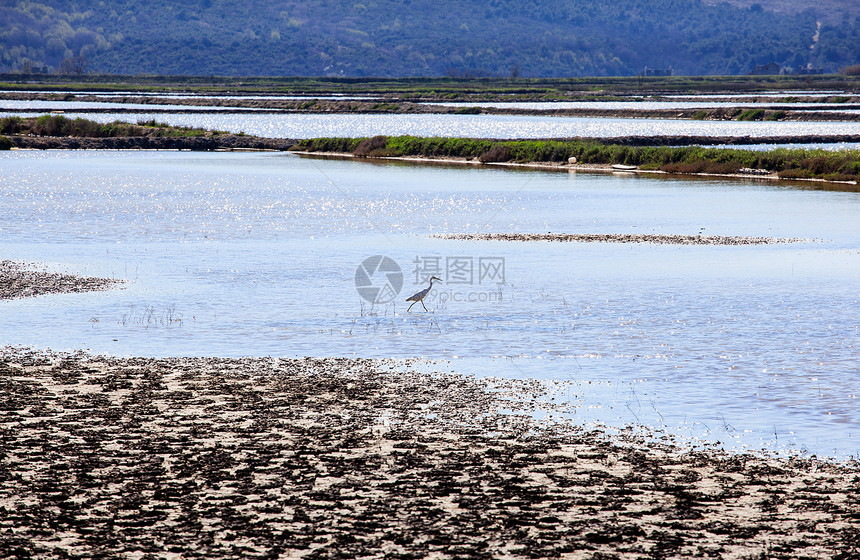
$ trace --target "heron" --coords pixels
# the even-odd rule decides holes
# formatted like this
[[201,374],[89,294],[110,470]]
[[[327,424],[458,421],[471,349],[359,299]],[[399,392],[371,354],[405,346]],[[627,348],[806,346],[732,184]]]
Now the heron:
[[407,301],[411,301],[413,302],[406,311],[409,312],[414,304],[418,302],[422,302],[422,307],[424,307],[425,311],[428,311],[426,307],[423,303],[423,300],[431,290],[433,286],[433,281],[442,281],[441,279],[434,276],[431,276],[429,280],[431,284],[426,288],[414,294],[405,300]]

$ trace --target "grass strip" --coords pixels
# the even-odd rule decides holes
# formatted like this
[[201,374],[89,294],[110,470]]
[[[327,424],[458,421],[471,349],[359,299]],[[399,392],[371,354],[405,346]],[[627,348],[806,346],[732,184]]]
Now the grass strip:
[[64,94],[70,91],[121,91],[203,93],[266,93],[300,95],[330,95],[334,93],[361,95],[437,96],[458,99],[481,95],[504,96],[508,101],[511,95],[539,96],[544,98],[569,100],[571,93],[594,94],[603,97],[607,95],[698,93],[710,94],[785,91],[814,93],[833,90],[844,92],[856,91],[860,78],[855,75],[784,75],[748,76],[575,77],[562,78],[416,77],[387,78],[371,77],[234,77],[149,75],[134,76],[87,74],[78,76],[66,75],[27,75],[6,73],[0,75],[0,89],[22,91],[37,89],[41,91],[52,90]]
[[764,170],[786,179],[818,179],[830,181],[857,182],[860,177],[860,150],[782,149],[759,151],[728,148],[644,146],[630,146],[602,143],[596,140],[508,140],[399,136],[393,137],[377,136],[370,138],[321,138],[300,140],[292,150],[301,151],[350,153],[360,157],[393,157],[404,156],[438,158],[463,158],[488,163],[565,163],[576,157],[576,163],[607,165],[619,164],[632,165],[645,170],[660,170],[672,173],[737,174],[747,169]]
[[154,120],[139,122],[135,124],[118,121],[102,123],[82,118],[71,119],[62,115],[53,115],[25,118],[15,116],[0,118],[0,135],[27,135],[43,137],[109,138],[128,137],[193,137],[216,136],[225,133],[218,131],[210,131],[188,127],[180,127],[159,123]]

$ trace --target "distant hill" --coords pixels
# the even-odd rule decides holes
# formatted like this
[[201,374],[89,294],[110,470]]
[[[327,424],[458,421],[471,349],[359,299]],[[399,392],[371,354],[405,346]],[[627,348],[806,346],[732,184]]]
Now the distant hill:
[[744,74],[757,66],[795,69],[816,67],[832,73],[860,61],[860,17],[846,13],[834,18],[830,9],[858,0],[818,0],[815,8],[829,17],[811,10],[778,13],[767,8],[793,0],[762,0],[745,8],[721,2],[710,6],[699,0],[271,0],[109,0],[9,0],[0,7],[0,71],[83,73],[261,76],[506,76],[539,77],[636,75],[647,67],[680,75]]

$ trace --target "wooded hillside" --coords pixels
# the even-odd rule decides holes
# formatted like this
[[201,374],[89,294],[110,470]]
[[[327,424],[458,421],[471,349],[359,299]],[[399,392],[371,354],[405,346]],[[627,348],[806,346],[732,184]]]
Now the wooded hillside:
[[[84,73],[262,76],[512,76],[535,77],[636,75],[647,66],[684,75],[745,74],[757,65],[775,64],[793,70],[816,67],[830,73],[860,61],[860,18],[845,15],[838,23],[817,24],[824,19],[812,9],[796,14],[775,13],[755,4],[746,9],[726,4],[706,5],[700,0],[301,0],[149,0],[145,3],[134,0],[13,0],[0,7],[0,71]],[[819,12],[827,10],[829,0],[816,2]]]

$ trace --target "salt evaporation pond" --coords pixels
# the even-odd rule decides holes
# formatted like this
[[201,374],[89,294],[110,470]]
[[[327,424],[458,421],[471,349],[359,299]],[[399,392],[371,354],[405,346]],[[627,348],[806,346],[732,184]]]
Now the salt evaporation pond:
[[[506,139],[535,138],[654,136],[685,136],[765,137],[827,135],[860,135],[860,123],[854,122],[706,121],[657,119],[554,117],[503,115],[452,115],[440,114],[390,115],[368,114],[252,114],[209,113],[203,114],[190,111],[186,113],[75,113],[69,117],[84,118],[106,123],[116,121],[134,122],[155,120],[167,124],[247,134],[272,138],[365,137],[377,135],[397,136],[401,135]],[[39,113],[4,113],[0,115],[39,116]]]
[[785,103],[714,101],[710,100],[694,101],[661,101],[641,100],[639,101],[577,101],[539,102],[503,102],[485,101],[463,102],[435,102],[426,104],[453,107],[481,107],[507,109],[540,110],[587,109],[606,110],[661,110],[684,109],[701,109],[735,107],[742,108],[757,108],[775,106],[803,109],[814,109],[822,111],[837,112],[854,112],[855,110],[840,108],[840,104],[808,102]]
[[[83,101],[16,100],[0,100],[0,112],[8,112],[11,116],[12,112],[51,111],[56,110],[63,111],[96,110],[135,110],[143,112],[156,110],[192,112],[201,110],[212,111],[235,111],[236,108],[211,106],[192,106],[188,105],[127,103],[104,101],[95,102]],[[76,118],[77,114],[70,114],[69,118]]]
[[[0,344],[134,356],[320,356],[421,357],[447,361],[427,365],[467,374],[536,378],[554,390],[550,397],[573,405],[570,417],[586,424],[645,425],[693,442],[717,442],[730,449],[763,449],[846,458],[860,455],[860,287],[860,195],[756,180],[687,179],[309,159],[281,153],[65,152],[0,152],[0,248],[4,259],[42,263],[54,270],[127,279],[124,290],[0,301]],[[588,243],[516,243],[451,241],[429,237],[444,232],[697,233],[811,239],[801,243],[751,246],[700,246]],[[365,258],[387,256],[402,269],[401,293],[390,303],[371,305],[356,290],[356,272]],[[446,279],[427,301],[428,313],[417,307],[407,314],[405,295],[424,287],[421,276],[434,272]]]

